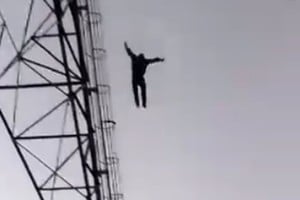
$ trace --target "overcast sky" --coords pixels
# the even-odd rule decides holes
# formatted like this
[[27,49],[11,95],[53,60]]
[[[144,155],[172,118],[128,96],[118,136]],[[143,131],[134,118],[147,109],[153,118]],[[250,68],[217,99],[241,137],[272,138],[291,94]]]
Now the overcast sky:
[[[300,159],[298,155],[300,148],[300,94],[299,90],[300,82],[300,38],[300,2],[296,0],[185,0],[148,0],[101,0],[105,26],[105,46],[108,52],[107,65],[112,91],[113,110],[117,125],[115,147],[121,159],[122,188],[125,195],[125,200],[152,200],[156,199],[189,200],[283,200],[298,200],[300,196]],[[8,199],[15,199],[10,192],[29,195],[35,195],[25,173],[6,133],[2,131],[0,135],[0,170],[6,178],[0,178],[0,195]],[[135,108],[131,88],[130,60],[122,47],[125,39],[135,53],[144,52],[146,57],[160,56],[166,58],[166,62],[150,66],[146,75],[148,94],[148,106],[147,110]]]

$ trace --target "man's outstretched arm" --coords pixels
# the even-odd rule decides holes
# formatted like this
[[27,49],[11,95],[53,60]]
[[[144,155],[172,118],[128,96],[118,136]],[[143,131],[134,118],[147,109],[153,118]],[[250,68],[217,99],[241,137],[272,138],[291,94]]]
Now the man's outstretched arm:
[[147,59],[147,60],[149,64],[159,62],[164,62],[165,59],[163,58],[155,57],[157,58]]
[[127,42],[124,42],[124,45],[127,53],[130,57],[134,57],[135,55],[129,47],[128,48]]

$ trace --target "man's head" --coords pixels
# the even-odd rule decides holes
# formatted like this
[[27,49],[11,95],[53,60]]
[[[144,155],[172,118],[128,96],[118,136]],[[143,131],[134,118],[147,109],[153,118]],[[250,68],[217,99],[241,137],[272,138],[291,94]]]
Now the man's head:
[[143,59],[145,58],[143,53],[140,53],[138,56],[138,58]]

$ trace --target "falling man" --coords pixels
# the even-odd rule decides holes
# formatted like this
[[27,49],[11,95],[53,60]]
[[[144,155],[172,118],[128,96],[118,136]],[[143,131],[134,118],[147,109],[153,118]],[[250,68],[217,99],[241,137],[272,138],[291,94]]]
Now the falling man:
[[124,44],[126,51],[130,57],[131,58],[132,70],[132,87],[136,106],[139,107],[140,103],[139,104],[138,86],[141,88],[142,104],[144,108],[146,108],[147,100],[146,88],[146,84],[144,76],[148,65],[157,62],[162,62],[166,59],[157,57],[155,58],[149,59],[145,58],[143,53],[142,53],[138,55],[134,54],[130,48],[128,47],[127,42],[124,42]]

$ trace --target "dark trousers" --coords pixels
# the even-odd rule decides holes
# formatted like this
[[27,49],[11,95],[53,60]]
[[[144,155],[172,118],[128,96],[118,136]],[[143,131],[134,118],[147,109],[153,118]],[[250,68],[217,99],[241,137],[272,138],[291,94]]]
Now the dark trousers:
[[142,102],[143,107],[147,108],[146,107],[147,102],[146,91],[146,84],[144,78],[143,78],[136,80],[132,80],[132,86],[134,97],[135,103],[138,108],[140,104],[139,101],[139,97],[138,88],[139,86],[141,90]]

